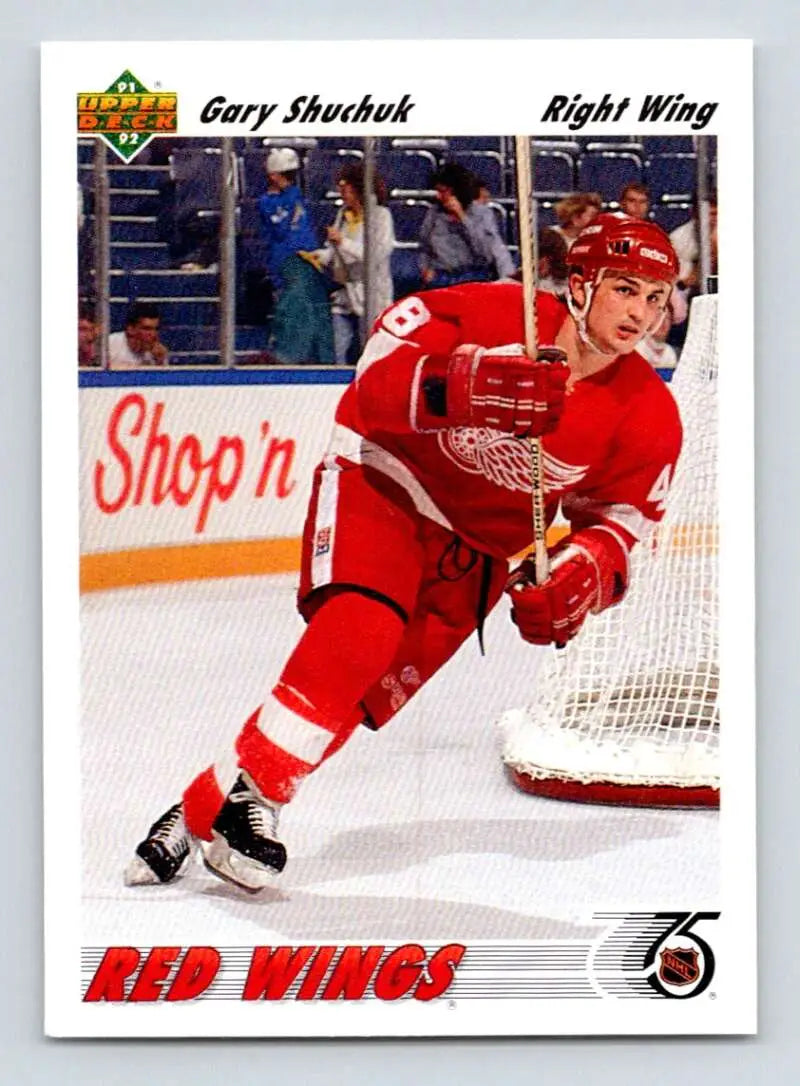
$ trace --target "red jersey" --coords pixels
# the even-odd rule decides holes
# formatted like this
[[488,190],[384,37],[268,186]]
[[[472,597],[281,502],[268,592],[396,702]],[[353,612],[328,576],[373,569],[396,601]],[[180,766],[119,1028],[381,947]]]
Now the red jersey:
[[[416,424],[420,366],[429,355],[448,355],[461,343],[491,347],[524,341],[522,289],[517,283],[470,283],[405,298],[387,309],[377,320],[351,383],[339,403],[330,454],[376,469],[404,487],[420,513],[454,531],[477,549],[504,559],[525,549],[532,543],[530,452],[529,442],[489,428],[460,428],[420,431]],[[637,352],[620,356],[599,372],[576,382],[567,396],[558,429],[542,438],[547,519],[550,523],[560,503],[573,529],[604,523],[629,547],[663,516],[664,503],[681,445],[681,426],[676,403],[665,384]],[[536,299],[539,343],[552,345],[568,311],[554,296],[540,291]]]

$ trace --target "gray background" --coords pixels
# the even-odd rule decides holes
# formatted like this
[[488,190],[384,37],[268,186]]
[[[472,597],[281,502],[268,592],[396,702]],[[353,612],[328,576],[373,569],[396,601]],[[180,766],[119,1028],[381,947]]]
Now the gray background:
[[[5,952],[0,995],[0,1081],[10,1083],[205,1083],[346,1082],[573,1083],[621,1086],[630,1083],[797,1083],[800,1079],[800,1048],[796,1035],[798,1012],[797,838],[798,752],[794,714],[797,702],[798,518],[798,330],[798,105],[800,53],[791,0],[726,0],[670,0],[669,4],[605,5],[583,0],[542,10],[521,0],[378,4],[373,0],[337,4],[324,0],[271,7],[262,0],[238,0],[204,10],[194,0],[141,0],[109,6],[96,0],[60,0],[57,12],[18,2],[3,3],[0,66],[3,117],[0,186],[3,198],[1,325],[5,346],[0,401],[0,548],[0,722],[4,755],[0,762],[3,801],[0,918]],[[50,1041],[42,1037],[40,642],[40,496],[38,41],[45,40],[249,39],[398,37],[605,37],[749,37],[756,41],[756,438],[759,731],[760,967],[761,1030],[758,1039],[636,1040],[122,1042]],[[454,92],[462,79],[481,79],[480,71],[453,73]],[[672,87],[677,73],[664,71],[662,85]]]

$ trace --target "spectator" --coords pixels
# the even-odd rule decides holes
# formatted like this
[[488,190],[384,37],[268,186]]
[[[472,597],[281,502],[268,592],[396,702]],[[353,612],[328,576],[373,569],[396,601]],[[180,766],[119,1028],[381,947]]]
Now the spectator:
[[[315,253],[321,265],[326,268],[335,282],[341,285],[331,298],[334,344],[336,363],[345,364],[351,360],[350,353],[354,343],[361,348],[360,322],[365,310],[364,225],[364,174],[362,162],[352,162],[343,167],[337,184],[343,203],[332,226],[327,229],[327,245]],[[395,244],[392,216],[385,204],[387,194],[383,181],[375,174],[373,195],[370,201],[370,213],[373,280],[371,286],[376,315],[393,301],[393,286],[390,265],[391,254]]]
[[[692,218],[671,232],[670,238],[679,260],[679,287],[684,288],[696,288],[699,283],[699,260],[700,256],[698,222],[699,212],[695,201]],[[717,202],[716,193],[709,196],[709,221],[711,248],[711,274],[716,275],[717,271]]]
[[[673,313],[672,326],[669,332],[669,342],[680,350],[687,331],[686,320],[691,300],[698,292],[700,287],[698,212],[696,199],[692,218],[678,227],[669,236],[679,260],[679,278],[670,296],[670,307]],[[709,199],[709,219],[711,254],[711,275],[717,275],[717,207],[716,194],[712,193]]]
[[666,341],[673,323],[673,315],[669,304],[661,320],[655,329],[643,338],[637,348],[638,352],[655,368],[664,369],[674,369],[677,364],[678,358],[675,348]]
[[267,253],[268,268],[276,297],[273,320],[271,361],[279,363],[333,363],[334,355],[330,305],[325,278],[314,265],[312,255],[319,246],[296,179],[300,164],[297,152],[290,148],[274,148],[266,158],[267,192],[259,201],[259,210]]
[[430,179],[439,201],[426,214],[420,230],[420,264],[422,281],[426,287],[441,287],[460,282],[510,277],[515,269],[512,259],[500,236],[493,212],[486,204],[478,201],[478,181],[471,172],[458,163],[447,163]]
[[633,181],[624,186],[619,198],[620,210],[624,213],[636,219],[647,220],[650,206],[650,195],[648,187],[641,182]]
[[538,285],[539,289],[550,292],[561,298],[566,298],[568,285],[567,245],[562,235],[552,228],[544,228],[538,234]]
[[134,369],[140,366],[155,365],[162,366],[168,364],[168,349],[159,339],[160,319],[159,309],[154,305],[146,303],[134,303],[129,309],[126,318],[124,331],[113,333],[109,336],[108,347],[108,364],[110,369],[123,370]]
[[582,193],[578,192],[566,197],[557,203],[554,208],[559,225],[550,228],[563,237],[568,247],[581,231],[593,221],[602,209],[602,199],[598,193],[590,192]]
[[99,365],[99,358],[97,348],[97,328],[94,310],[89,304],[83,304],[79,306],[78,325],[78,365],[82,367],[91,367]]

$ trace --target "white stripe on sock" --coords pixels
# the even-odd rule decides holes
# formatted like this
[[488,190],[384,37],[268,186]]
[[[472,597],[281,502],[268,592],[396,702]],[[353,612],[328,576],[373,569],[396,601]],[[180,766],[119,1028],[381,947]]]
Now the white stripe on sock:
[[320,762],[328,746],[334,737],[331,732],[305,719],[288,709],[272,697],[264,706],[257,726],[264,736],[287,753],[312,766]]

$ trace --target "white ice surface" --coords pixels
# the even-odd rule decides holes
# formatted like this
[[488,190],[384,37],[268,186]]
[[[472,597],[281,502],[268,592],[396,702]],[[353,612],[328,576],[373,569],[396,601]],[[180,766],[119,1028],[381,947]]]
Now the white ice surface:
[[275,576],[189,583],[89,594],[82,600],[83,734],[83,945],[209,944],[220,946],[314,941],[424,939],[515,940],[583,937],[592,911],[713,907],[718,894],[718,819],[715,813],[629,810],[573,805],[535,798],[515,790],[502,771],[495,723],[503,710],[525,702],[536,674],[537,651],[521,642],[502,603],[487,624],[484,660],[473,636],[444,671],[379,734],[360,728],[343,750],[307,781],[281,820],[290,862],[275,886],[254,897],[241,895],[209,876],[200,864],[172,886],[127,889],[121,871],[150,822],[177,798],[193,775],[227,749],[248,714],[263,700],[303,626],[294,609],[294,576]]

